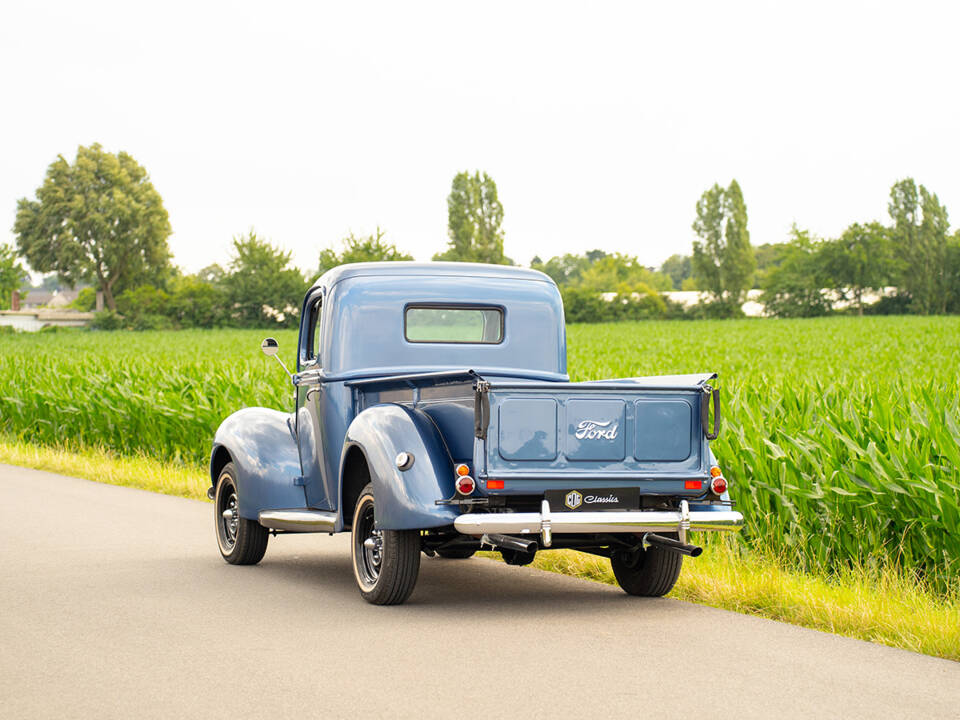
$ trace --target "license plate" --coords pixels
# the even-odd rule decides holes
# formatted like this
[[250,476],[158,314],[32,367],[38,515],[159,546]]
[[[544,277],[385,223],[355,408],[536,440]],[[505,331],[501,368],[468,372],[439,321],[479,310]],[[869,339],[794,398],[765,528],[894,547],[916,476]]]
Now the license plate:
[[549,502],[551,510],[580,512],[587,511],[639,509],[640,488],[617,489],[558,490],[553,490],[545,492],[545,499]]

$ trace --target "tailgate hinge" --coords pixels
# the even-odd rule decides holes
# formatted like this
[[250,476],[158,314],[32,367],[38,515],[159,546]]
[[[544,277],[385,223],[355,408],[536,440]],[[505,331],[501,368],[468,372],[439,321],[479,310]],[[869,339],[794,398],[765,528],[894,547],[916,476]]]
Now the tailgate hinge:
[[487,429],[490,419],[490,406],[488,393],[490,388],[490,383],[484,380],[478,380],[475,386],[475,437],[479,439],[486,439]]

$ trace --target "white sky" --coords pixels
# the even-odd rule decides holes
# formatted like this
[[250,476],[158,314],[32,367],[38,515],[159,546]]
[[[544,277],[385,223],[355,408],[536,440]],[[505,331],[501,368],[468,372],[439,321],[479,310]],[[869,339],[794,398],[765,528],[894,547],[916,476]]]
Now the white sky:
[[298,266],[313,269],[319,251],[349,232],[368,233],[379,224],[393,243],[424,260],[446,243],[446,199],[453,175],[461,169],[484,169],[496,180],[505,212],[506,253],[519,261],[598,247],[637,255],[648,265],[690,249],[695,202],[706,187],[736,177],[745,192],[753,243],[782,241],[793,221],[821,235],[837,235],[849,222],[886,218],[887,193],[892,182],[909,174],[938,193],[948,208],[960,213],[960,116],[957,43],[960,9],[953,3],[694,3],[371,3],[140,3],[4,2],[0,14],[0,241],[12,241],[16,199],[33,194],[58,153],[73,160],[78,144],[102,143],[110,151],[126,150],[147,168],[171,215],[174,260],[189,272],[227,258],[231,237],[252,228],[293,251]]

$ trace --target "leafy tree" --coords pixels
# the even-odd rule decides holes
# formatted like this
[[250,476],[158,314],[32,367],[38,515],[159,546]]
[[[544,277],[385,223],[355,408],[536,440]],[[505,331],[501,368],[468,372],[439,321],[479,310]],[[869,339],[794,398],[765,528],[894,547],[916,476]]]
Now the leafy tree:
[[448,234],[450,238],[447,251],[434,255],[433,260],[442,260],[499,264],[514,264],[505,256],[503,247],[504,239],[502,228],[503,208],[499,200],[495,182],[485,173],[477,171],[472,176],[467,172],[460,172],[454,177],[448,201]]
[[307,283],[299,270],[290,265],[291,253],[283,250],[260,238],[252,230],[245,235],[237,237],[233,240],[234,251],[229,266],[229,271],[222,281],[233,320],[242,326],[272,326],[295,327]]
[[137,330],[153,330],[168,329],[174,326],[169,316],[170,296],[163,289],[159,289],[151,285],[142,285],[126,290],[117,297],[117,305],[125,326]]
[[16,250],[11,246],[6,244],[0,244],[0,309],[9,309],[13,291],[18,289],[29,277],[27,272],[17,258]]
[[582,275],[591,265],[607,256],[603,250],[593,250],[581,255],[567,253],[562,256],[551,257],[546,263],[536,256],[531,262],[531,268],[543,272],[549,276],[560,286],[575,285],[580,279]]
[[172,321],[182,327],[196,327],[211,328],[226,324],[228,318],[226,294],[221,286],[208,281],[204,278],[202,273],[178,277],[173,281],[166,313]]
[[960,229],[958,229],[948,241],[946,266],[947,270],[946,274],[948,287],[946,308],[949,313],[960,313]]
[[911,177],[896,183],[891,189],[888,211],[894,223],[892,234],[894,251],[900,263],[900,287],[910,296],[912,309],[921,314],[942,313],[946,312],[949,281],[947,274],[947,235],[949,227],[947,211],[940,203],[936,194],[930,192],[922,185],[918,186]]
[[856,223],[847,228],[838,240],[825,241],[820,251],[821,265],[826,286],[833,287],[843,299],[851,298],[854,302],[859,315],[863,315],[863,295],[866,290],[883,288],[889,281],[893,271],[889,235],[888,230],[877,222],[865,224]]
[[221,284],[226,274],[223,268],[219,264],[215,263],[201,269],[196,273],[194,277],[201,281],[208,283],[212,285],[217,285]]
[[672,283],[672,287],[678,289],[682,288],[684,281],[692,276],[692,261],[691,256],[686,255],[674,254],[664,261],[660,269],[660,272],[669,276]]
[[782,243],[766,243],[754,247],[754,254],[756,262],[756,273],[754,281],[757,287],[765,287],[765,280],[770,271],[777,267],[782,259]]
[[116,311],[115,295],[124,288],[148,282],[163,282],[169,270],[169,252],[167,241],[171,231],[167,213],[144,168],[127,153],[111,154],[95,143],[89,147],[79,146],[73,165],[61,156],[49,166],[45,180],[36,193],[37,200],[19,199],[14,229],[21,252],[35,270],[58,273],[61,280],[70,285],[88,281],[102,290],[107,307]]
[[68,307],[84,312],[88,312],[94,310],[96,302],[96,290],[91,287],[85,287],[80,290],[77,297]]
[[359,238],[352,233],[342,240],[342,250],[339,254],[331,248],[322,250],[320,254],[318,274],[321,275],[328,270],[343,264],[378,261],[409,261],[415,259],[410,255],[399,251],[395,245],[387,243],[383,240],[385,233],[378,226],[374,235]]
[[651,290],[664,291],[672,288],[669,276],[653,271],[642,265],[636,257],[615,253],[606,256],[590,265],[580,276],[579,285],[588,288],[602,292],[620,291],[625,292],[632,292],[640,288],[644,293]]
[[703,193],[697,204],[697,217],[692,226],[700,239],[694,242],[692,264],[693,274],[699,286],[708,292],[713,303],[724,308],[724,314],[735,315],[740,314],[740,307],[752,283],[756,263],[747,226],[747,211],[741,190],[736,180],[732,180],[725,190],[717,184]]
[[768,313],[780,317],[809,317],[827,314],[831,308],[831,303],[822,290],[825,276],[820,255],[823,244],[814,239],[808,231],[801,230],[794,225],[791,231],[791,240],[779,246],[779,256],[776,263],[767,276],[762,301]]

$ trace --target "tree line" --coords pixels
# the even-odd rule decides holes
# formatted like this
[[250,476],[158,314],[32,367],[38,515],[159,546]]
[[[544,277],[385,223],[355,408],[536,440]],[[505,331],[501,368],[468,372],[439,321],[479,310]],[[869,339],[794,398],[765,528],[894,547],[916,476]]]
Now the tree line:
[[[853,223],[837,239],[822,239],[794,226],[786,243],[751,245],[746,204],[737,180],[705,190],[695,207],[693,229],[697,237],[690,255],[673,255],[658,268],[645,266],[636,256],[596,250],[532,260],[531,266],[549,275],[561,287],[568,320],[578,323],[635,319],[739,316],[747,291],[759,286],[767,313],[787,318],[828,314],[841,305],[858,312],[960,313],[960,230],[950,235],[947,211],[936,195],[909,178],[896,183],[889,194],[889,223]],[[167,240],[172,232],[167,212],[145,169],[127,153],[112,154],[96,144],[79,148],[74,163],[60,157],[51,164],[35,198],[19,199],[15,224],[17,248],[0,245],[0,304],[29,276],[20,257],[35,271],[54,274],[61,284],[84,287],[74,307],[93,310],[98,289],[107,308],[94,321],[102,328],[246,327],[295,326],[304,292],[316,276],[335,266],[350,262],[412,260],[411,256],[387,241],[380,227],[370,236],[347,235],[337,246],[320,251],[316,269],[306,274],[292,264],[292,254],[251,230],[233,239],[229,257],[194,274],[184,273],[173,264]],[[503,211],[493,179],[480,171],[456,174],[447,200],[448,244],[433,260],[515,264],[504,253]],[[689,308],[672,302],[662,293],[673,289],[697,290],[701,301]],[[893,287],[877,304],[864,300],[871,292]]]

